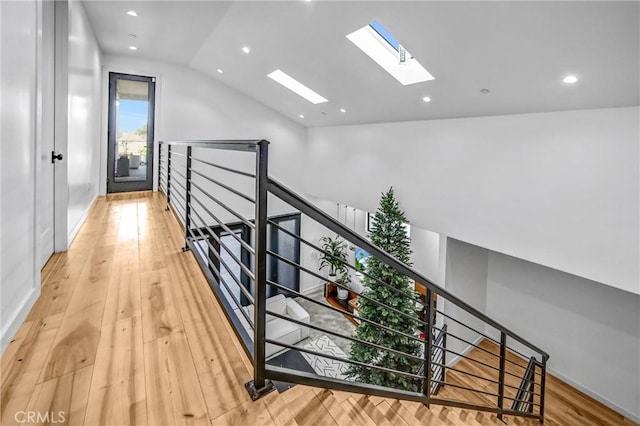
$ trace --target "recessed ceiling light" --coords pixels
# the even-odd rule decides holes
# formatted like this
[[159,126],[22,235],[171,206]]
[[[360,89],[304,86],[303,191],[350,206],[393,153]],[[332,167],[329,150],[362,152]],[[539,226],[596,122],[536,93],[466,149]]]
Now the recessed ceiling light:
[[248,46],[244,46],[243,45],[242,50],[245,54],[249,54],[251,51],[251,50]]
[[328,100],[282,71],[278,69],[267,76],[315,105],[316,104],[327,102]]
[[303,119],[305,117],[303,116],[305,115],[301,114],[300,113],[299,118]]
[[431,98],[427,96],[426,96],[422,98],[422,101],[426,103],[431,102]]
[[342,108],[340,110],[341,113],[346,113],[346,109]]
[[568,75],[564,77],[563,82],[569,84],[573,84],[577,82],[578,80],[576,76],[574,75]]
[[133,50],[134,51],[138,50],[136,46],[129,46],[129,50]]
[[137,17],[138,16],[137,12],[133,10],[130,10],[126,12],[126,14],[133,17]]
[[217,69],[217,71],[219,74],[223,74],[224,71],[221,69]]
[[135,34],[131,33],[132,34],[128,34],[128,37],[132,38],[136,38],[137,36]]
[[354,44],[381,67],[390,74],[403,85],[408,85],[433,80],[434,78],[379,22],[375,21],[368,25],[346,36]]

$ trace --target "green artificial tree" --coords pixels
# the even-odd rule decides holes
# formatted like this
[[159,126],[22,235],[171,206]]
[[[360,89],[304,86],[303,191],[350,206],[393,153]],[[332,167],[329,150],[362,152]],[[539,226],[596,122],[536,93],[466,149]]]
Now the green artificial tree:
[[[413,335],[419,325],[415,302],[416,294],[408,278],[372,255],[367,261],[366,268],[364,297],[359,298],[359,316],[408,335]],[[406,217],[404,213],[399,207],[392,189],[382,195],[380,205],[375,214],[369,236],[373,244],[381,248],[401,262],[410,265],[410,241],[405,229]],[[351,360],[414,374],[418,372],[421,365],[420,361],[369,346],[363,343],[353,342],[350,353]],[[403,335],[385,330],[365,321],[361,321],[353,336],[360,340],[396,350],[402,353],[416,356],[420,355],[422,345],[416,340]],[[351,364],[347,375],[361,382],[410,391],[421,391],[421,382],[409,377]],[[407,316],[401,315],[366,298],[381,302],[385,305],[393,307]],[[387,283],[396,288],[398,292],[388,288],[376,280]]]

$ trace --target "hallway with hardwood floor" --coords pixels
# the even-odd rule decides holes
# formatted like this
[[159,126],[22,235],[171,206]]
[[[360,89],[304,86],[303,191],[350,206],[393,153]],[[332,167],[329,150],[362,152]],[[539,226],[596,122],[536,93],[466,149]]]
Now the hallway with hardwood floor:
[[[48,423],[100,425],[175,425],[179,424],[294,425],[504,425],[494,414],[437,406],[428,409],[422,404],[327,390],[298,385],[280,395],[277,391],[253,403],[243,385],[251,379],[252,368],[191,253],[181,251],[185,238],[172,213],[166,211],[164,199],[158,194],[145,193],[138,197],[101,197],[96,200],[83,227],[68,252],[55,254],[42,272],[42,294],[2,356],[1,411],[0,424],[35,424],[21,421],[29,413],[49,414]],[[551,376],[547,385],[546,425],[631,425],[635,424]],[[537,421],[504,417],[507,424],[538,425]]]

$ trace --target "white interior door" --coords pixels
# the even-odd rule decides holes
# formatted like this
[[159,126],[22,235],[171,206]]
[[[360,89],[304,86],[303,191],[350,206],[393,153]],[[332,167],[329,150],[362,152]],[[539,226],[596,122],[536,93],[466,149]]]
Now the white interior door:
[[[54,251],[54,166],[52,159],[52,153],[55,149],[54,142],[54,54],[54,9],[53,2],[43,1],[42,6],[42,12],[40,16],[42,28],[42,37],[38,38],[39,51],[38,58],[41,63],[39,67],[38,82],[39,86],[38,93],[38,135],[40,150],[38,169],[38,206],[36,214],[37,233],[40,250],[40,268],[44,266]],[[58,160],[55,164],[61,164]]]

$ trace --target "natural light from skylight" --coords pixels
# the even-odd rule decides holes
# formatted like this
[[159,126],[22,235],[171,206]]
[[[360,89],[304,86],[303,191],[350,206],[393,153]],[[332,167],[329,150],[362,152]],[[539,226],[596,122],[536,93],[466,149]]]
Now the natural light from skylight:
[[278,69],[267,76],[305,99],[314,104],[328,102],[328,100],[282,71]]
[[346,36],[354,44],[403,85],[409,85],[432,80],[435,78],[414,58],[402,46],[379,22],[373,21],[372,23]]

